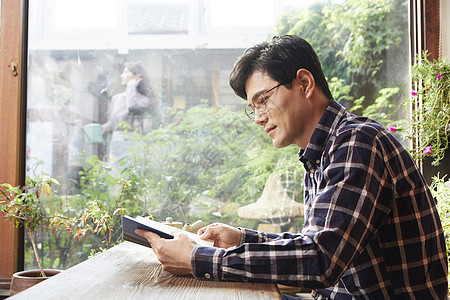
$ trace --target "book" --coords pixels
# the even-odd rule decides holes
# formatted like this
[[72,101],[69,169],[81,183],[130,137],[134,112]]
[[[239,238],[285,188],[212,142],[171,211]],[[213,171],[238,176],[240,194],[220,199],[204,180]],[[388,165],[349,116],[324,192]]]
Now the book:
[[[147,239],[135,233],[135,229],[140,229],[147,230],[153,232],[157,234],[161,237],[167,239],[173,239],[174,237],[173,232],[180,231],[180,229],[175,228],[165,224],[154,221],[150,219],[139,216],[135,218],[128,216],[122,216],[122,223],[123,237],[124,241],[128,241],[136,243],[144,246],[151,247]],[[192,233],[185,231],[182,232],[187,235],[199,244],[207,246],[212,246],[213,242],[200,239],[197,234]]]

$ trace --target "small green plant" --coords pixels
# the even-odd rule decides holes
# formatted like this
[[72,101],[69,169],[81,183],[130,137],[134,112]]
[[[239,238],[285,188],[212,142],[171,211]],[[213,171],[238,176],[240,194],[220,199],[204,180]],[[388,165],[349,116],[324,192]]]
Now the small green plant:
[[118,182],[121,188],[119,196],[113,208],[111,208],[100,199],[96,198],[86,203],[87,207],[84,209],[76,229],[77,234],[79,241],[83,237],[87,237],[90,241],[93,248],[91,252],[91,255],[108,249],[120,242],[122,237],[120,233],[116,233],[117,224],[121,220],[117,220],[117,216],[125,215],[126,209],[120,206],[123,194],[131,186],[130,182],[122,178]]
[[[141,215],[140,205],[132,198],[134,194],[132,187],[136,185],[134,181],[116,177],[111,175],[111,170],[96,155],[84,157],[79,174],[81,179],[73,183],[78,187],[78,193],[72,195],[62,194],[54,189],[49,197],[45,197],[40,205],[40,209],[48,214],[56,210],[65,216],[63,220],[67,230],[57,232],[56,228],[61,220],[56,218],[48,221],[53,230],[49,230],[44,224],[38,224],[34,234],[42,266],[49,268],[65,269],[114,246],[122,241],[121,216],[128,212],[137,215]],[[36,252],[33,245],[34,241],[29,238],[25,241],[31,246],[26,247],[26,267],[30,268],[35,264],[33,257]]]
[[36,245],[34,234],[38,227],[45,225],[58,229],[62,224],[70,232],[72,220],[55,212],[54,216],[47,216],[41,205],[42,201],[50,196],[52,185],[60,183],[57,180],[47,175],[40,175],[35,178],[26,177],[25,186],[21,187],[5,183],[0,185],[0,210],[4,215],[5,218],[9,218],[13,222],[16,227],[23,226],[31,241],[34,254],[42,276],[46,277]]
[[[430,189],[434,198],[436,202],[436,206],[438,211],[444,232],[447,252],[448,254],[450,250],[450,181],[446,182],[446,175],[440,178],[438,173],[438,175],[432,178],[432,184],[430,185]],[[450,270],[450,260],[449,261],[449,272]],[[449,255],[447,259],[450,259],[450,258]],[[449,287],[450,289],[450,282]]]
[[434,158],[432,165],[438,166],[443,158],[449,142],[450,120],[450,65],[445,58],[431,61],[428,58],[429,54],[425,51],[422,57],[418,57],[416,64],[413,65],[411,71],[412,80],[416,86],[411,93],[411,100],[413,108],[410,130],[407,137],[413,141],[413,147],[411,153],[415,159],[420,160],[428,156]]

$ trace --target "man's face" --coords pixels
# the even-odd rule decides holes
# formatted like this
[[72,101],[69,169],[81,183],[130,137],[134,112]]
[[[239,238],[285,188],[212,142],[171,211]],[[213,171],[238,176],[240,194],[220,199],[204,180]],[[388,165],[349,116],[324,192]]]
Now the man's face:
[[[262,126],[272,140],[275,147],[280,148],[286,147],[292,144],[295,144],[304,149],[309,141],[310,136],[307,136],[310,132],[312,113],[309,102],[306,98],[301,85],[294,80],[290,89],[282,85],[264,94],[267,91],[279,84],[268,76],[266,72],[255,71],[248,79],[245,86],[247,95],[247,100],[249,105],[258,104],[261,100],[265,101],[265,109],[263,113],[256,108],[254,115],[256,123]],[[259,97],[263,94],[263,99]]]

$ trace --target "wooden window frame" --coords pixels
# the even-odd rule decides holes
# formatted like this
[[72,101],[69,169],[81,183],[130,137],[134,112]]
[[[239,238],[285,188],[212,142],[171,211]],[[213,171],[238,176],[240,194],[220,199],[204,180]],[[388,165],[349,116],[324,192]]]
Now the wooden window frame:
[[[25,150],[26,98],[26,57],[27,49],[26,45],[27,17],[27,0],[2,0],[1,13],[0,77],[0,183],[6,182],[16,185],[23,184],[25,173]],[[23,230],[17,229],[8,219],[0,219],[0,231],[1,243],[0,252],[0,282],[7,283],[14,272],[23,268],[24,263],[23,250]]]
[[411,57],[413,62],[417,54],[421,54],[423,50],[427,50],[430,54],[429,59],[438,59],[440,55],[440,0],[410,0],[409,8],[410,18],[410,29]]
[[440,40],[441,36],[440,33],[440,0],[422,0],[424,7],[424,29],[423,27],[425,41],[424,48],[429,51],[430,55],[430,59],[437,59],[441,57]]
[[[2,12],[1,17],[0,80],[1,87],[0,94],[0,183],[7,182],[16,185],[23,184],[25,176],[25,153],[26,111],[27,27],[28,0],[0,0]],[[411,37],[412,55],[423,49],[427,49],[431,54],[431,58],[439,58],[439,40],[440,36],[439,11],[440,0],[410,0]],[[24,241],[23,232],[13,227],[12,223],[7,220],[0,220],[0,283],[9,280],[14,272],[23,269],[23,245]],[[12,75],[11,62],[17,62],[17,75]]]

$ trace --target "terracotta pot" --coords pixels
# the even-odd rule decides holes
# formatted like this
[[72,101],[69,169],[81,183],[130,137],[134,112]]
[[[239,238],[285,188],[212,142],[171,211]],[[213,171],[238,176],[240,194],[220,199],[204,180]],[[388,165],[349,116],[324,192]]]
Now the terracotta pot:
[[62,270],[45,269],[44,271],[48,277],[42,277],[40,274],[40,270],[30,270],[17,272],[13,274],[10,289],[10,294],[11,296],[20,292],[34,285],[43,281],[52,276],[59,274]]

